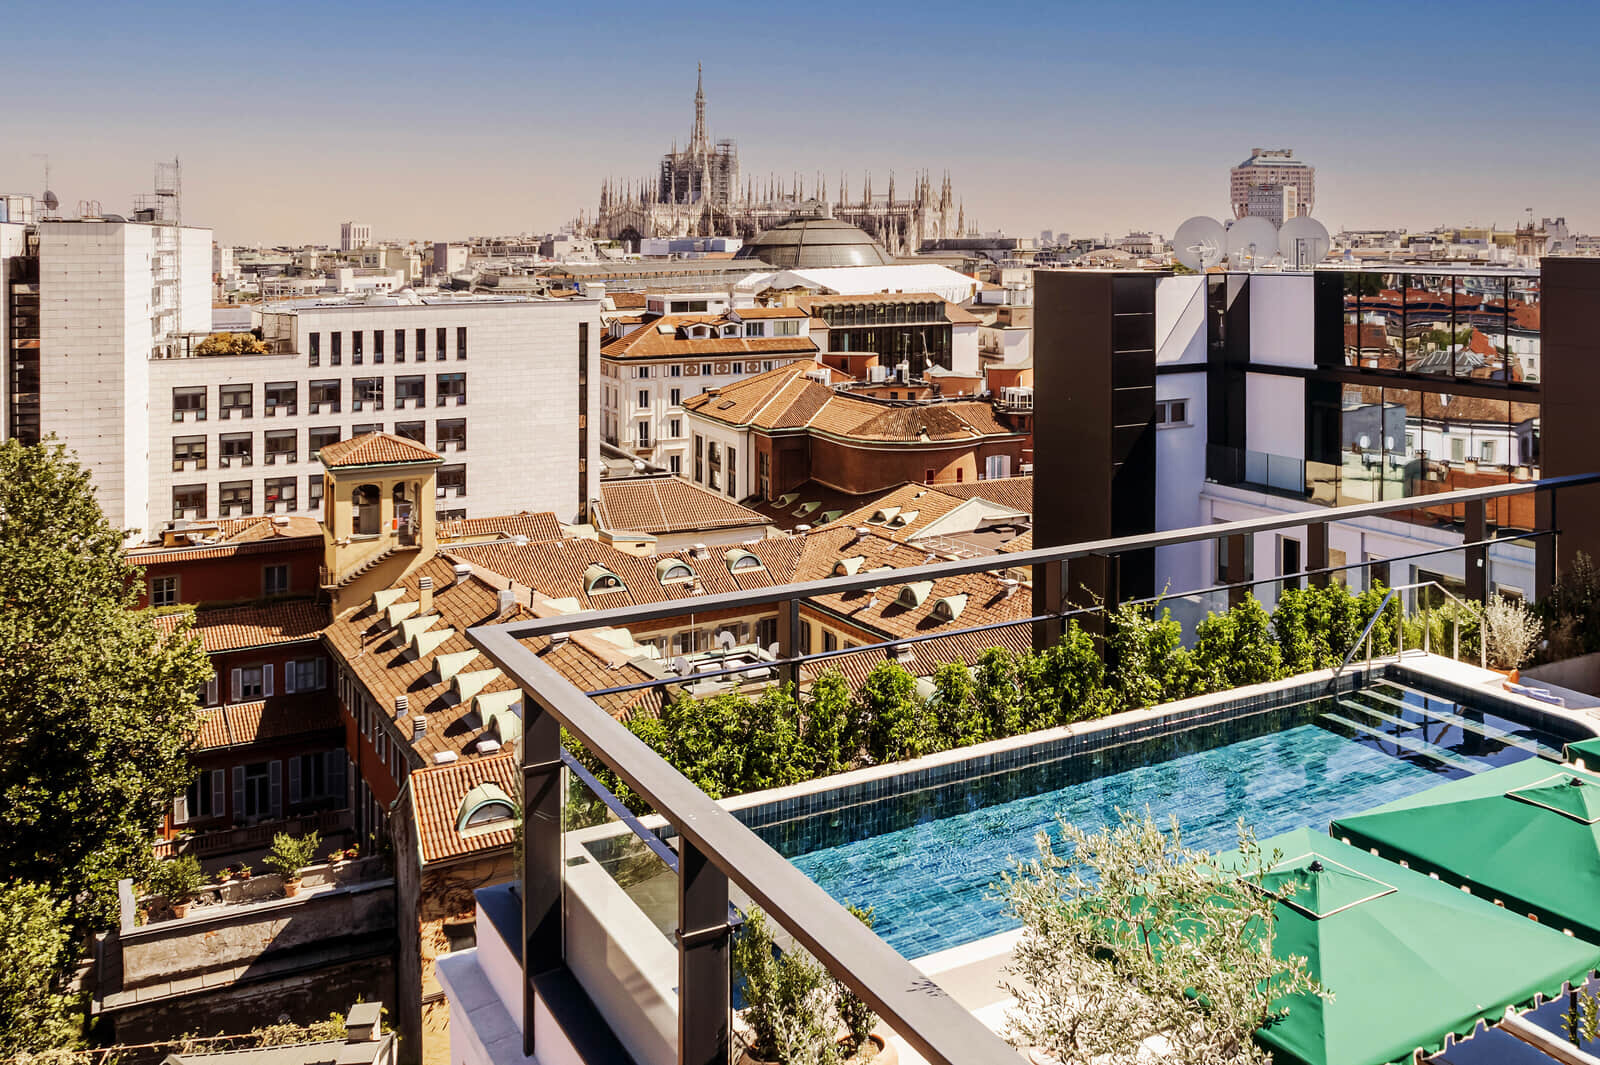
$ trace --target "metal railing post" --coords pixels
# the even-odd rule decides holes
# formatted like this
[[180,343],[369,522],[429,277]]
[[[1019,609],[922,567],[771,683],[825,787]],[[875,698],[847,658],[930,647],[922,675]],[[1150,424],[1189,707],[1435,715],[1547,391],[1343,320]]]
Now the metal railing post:
[[1458,611],[1453,619],[1453,643],[1452,660],[1456,661],[1460,661],[1460,632],[1461,622]]
[[778,657],[782,662],[778,670],[780,682],[798,689],[800,681],[799,665],[788,660],[798,655],[802,622],[800,618],[800,600],[796,598],[778,603],[777,635]]
[[729,901],[729,880],[692,842],[683,838],[679,855],[678,926],[676,934],[678,949],[678,1041],[680,1065],[728,1065],[731,1053],[731,993]]
[[563,906],[562,795],[561,723],[535,700],[531,692],[523,690],[524,724],[522,761],[524,809],[521,881],[524,961],[523,1036],[524,1053],[531,1058],[535,1054],[536,978],[564,966]]
[[1487,601],[1488,576],[1487,571],[1487,548],[1480,543],[1487,536],[1486,505],[1483,499],[1472,499],[1465,502],[1464,509],[1465,520],[1463,534],[1466,543],[1480,545],[1465,547],[1465,576],[1466,598],[1482,605]]

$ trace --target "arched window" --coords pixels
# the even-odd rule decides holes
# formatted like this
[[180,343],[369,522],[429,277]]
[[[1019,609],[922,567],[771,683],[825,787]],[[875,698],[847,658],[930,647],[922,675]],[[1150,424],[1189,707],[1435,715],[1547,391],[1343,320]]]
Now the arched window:
[[508,827],[518,816],[517,806],[508,794],[496,784],[485,781],[472,788],[464,797],[458,809],[456,823],[458,833],[465,833],[471,829],[494,827]]

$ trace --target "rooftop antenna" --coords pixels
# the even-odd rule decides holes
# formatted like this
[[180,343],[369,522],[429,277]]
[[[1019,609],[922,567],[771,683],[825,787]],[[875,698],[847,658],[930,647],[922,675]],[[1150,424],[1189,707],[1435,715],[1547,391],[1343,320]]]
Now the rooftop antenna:
[[1226,233],[1220,222],[1206,216],[1195,216],[1185,221],[1179,226],[1172,239],[1175,258],[1183,265],[1192,270],[1203,273],[1221,263],[1226,253],[1227,243]]

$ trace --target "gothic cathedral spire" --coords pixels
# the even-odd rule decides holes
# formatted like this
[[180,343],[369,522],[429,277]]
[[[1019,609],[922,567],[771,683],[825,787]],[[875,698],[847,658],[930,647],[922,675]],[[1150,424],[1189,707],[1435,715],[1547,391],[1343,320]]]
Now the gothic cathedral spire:
[[695,121],[691,139],[690,150],[704,152],[708,147],[705,120],[705,99],[703,89],[703,64],[697,62],[697,88],[695,96]]

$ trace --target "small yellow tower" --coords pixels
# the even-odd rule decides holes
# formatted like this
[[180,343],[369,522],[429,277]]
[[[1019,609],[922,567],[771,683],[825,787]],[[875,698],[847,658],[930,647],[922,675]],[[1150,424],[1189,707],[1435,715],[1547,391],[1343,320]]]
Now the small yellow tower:
[[436,550],[435,478],[442,456],[408,439],[385,433],[368,433],[321,448],[318,455],[325,468],[322,523],[325,551],[321,585],[332,597],[335,614],[342,603],[365,603],[374,589],[390,586],[433,556]]

